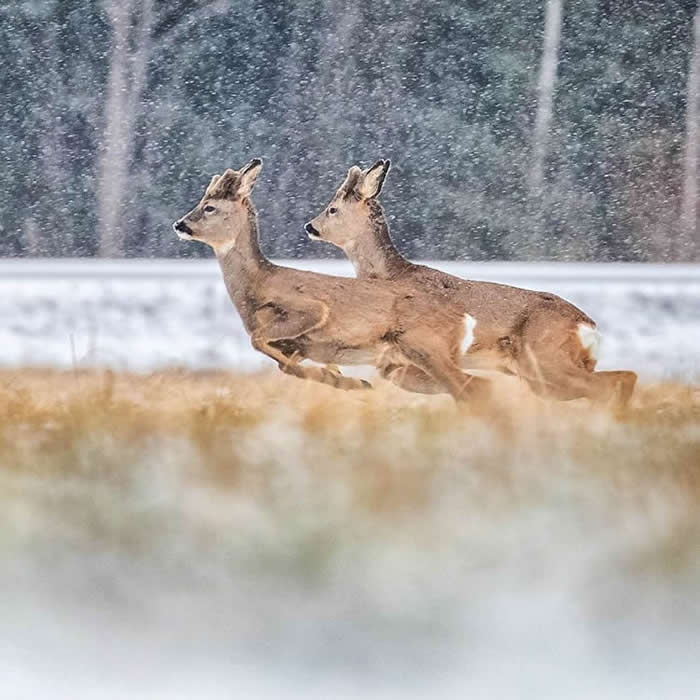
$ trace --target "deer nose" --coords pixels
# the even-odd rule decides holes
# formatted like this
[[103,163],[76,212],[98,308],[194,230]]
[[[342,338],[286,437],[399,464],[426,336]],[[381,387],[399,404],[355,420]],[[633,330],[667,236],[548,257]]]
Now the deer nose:
[[320,234],[318,230],[314,228],[314,227],[311,222],[307,222],[304,228],[308,235],[312,238],[320,238]]
[[193,236],[193,232],[183,220],[179,220],[173,223],[173,230],[177,233],[178,237],[185,240],[190,240]]

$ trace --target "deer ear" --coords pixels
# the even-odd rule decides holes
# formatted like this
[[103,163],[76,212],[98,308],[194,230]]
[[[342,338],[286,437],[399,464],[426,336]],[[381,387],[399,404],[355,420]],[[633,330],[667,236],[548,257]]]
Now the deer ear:
[[370,199],[376,197],[380,194],[383,184],[390,167],[390,162],[388,159],[378,161],[363,173],[357,185],[356,190],[363,199]]
[[258,158],[253,158],[241,171],[239,177],[238,190],[237,194],[241,197],[248,197],[250,194],[256,182],[258,176],[262,168],[262,159]]
[[211,195],[211,193],[215,191],[217,184],[221,177],[220,175],[214,175],[211,180],[205,192],[205,196]]
[[345,180],[344,181],[335,196],[349,197],[353,192],[362,174],[361,169],[357,166],[352,166],[349,170]]
[[236,196],[238,178],[238,174],[231,169],[226,169],[224,173],[220,176],[214,176],[206,194],[212,197],[224,199],[231,199]]

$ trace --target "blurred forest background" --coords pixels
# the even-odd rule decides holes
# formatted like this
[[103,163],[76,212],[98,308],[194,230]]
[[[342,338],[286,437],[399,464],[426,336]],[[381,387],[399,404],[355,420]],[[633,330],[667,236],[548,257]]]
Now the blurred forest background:
[[697,202],[699,30],[695,3],[678,0],[359,0],[349,3],[335,0],[13,0],[0,7],[0,74],[4,100],[0,118],[0,255],[91,256],[208,256],[204,246],[181,245],[169,226],[198,200],[211,174],[261,155],[267,162],[256,195],[265,252],[277,256],[330,256],[330,248],[307,241],[301,226],[327,202],[352,163],[367,166],[380,157],[391,157],[394,165],[382,197],[395,237],[406,254],[416,258],[700,261]]

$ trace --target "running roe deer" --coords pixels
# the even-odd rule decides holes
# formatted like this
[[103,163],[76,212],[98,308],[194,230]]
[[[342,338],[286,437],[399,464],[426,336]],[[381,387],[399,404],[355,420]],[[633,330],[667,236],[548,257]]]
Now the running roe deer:
[[[341,248],[352,263],[359,279],[381,279],[407,282],[417,290],[427,290],[459,306],[468,323],[468,332],[464,340],[462,367],[468,370],[485,369],[515,374],[525,379],[535,392],[563,400],[585,397],[600,400],[613,398],[618,407],[626,405],[636,384],[636,374],[628,371],[595,372],[600,336],[594,321],[579,309],[556,295],[487,282],[465,280],[423,265],[413,263],[403,257],[393,244],[383,210],[377,199],[390,167],[389,160],[380,160],[365,171],[354,165],[339,189],[323,212],[306,224],[305,229],[311,239],[327,241]],[[417,391],[420,383],[429,388],[430,380],[414,370],[408,370]],[[386,369],[403,371],[399,366]]]
[[468,331],[463,317],[452,303],[436,304],[427,292],[413,290],[400,282],[336,277],[279,266],[268,260],[259,248],[257,217],[250,195],[262,165],[261,159],[254,159],[240,171],[226,170],[223,175],[213,177],[200,203],[172,226],[181,239],[205,242],[212,247],[218,260],[229,295],[240,315],[254,348],[275,360],[283,372],[345,389],[372,388],[368,382],[344,376],[326,367],[302,366],[299,360],[310,359],[321,364],[388,364],[413,365],[433,383],[459,400],[466,399],[487,388],[488,384],[463,372],[458,365],[459,347]]

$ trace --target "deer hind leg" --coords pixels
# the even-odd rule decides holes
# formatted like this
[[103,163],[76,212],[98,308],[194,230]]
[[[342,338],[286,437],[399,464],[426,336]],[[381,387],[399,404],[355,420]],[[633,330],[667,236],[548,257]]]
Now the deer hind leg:
[[483,398],[489,393],[490,381],[464,373],[457,364],[449,350],[440,338],[421,333],[422,334],[403,334],[396,341],[401,351],[409,361],[433,379],[433,381],[450,393],[456,401],[465,401],[477,398]]
[[536,366],[533,372],[525,377],[533,391],[537,394],[564,401],[587,397],[597,403],[611,403],[616,410],[622,410],[628,405],[636,383],[637,375],[630,371],[610,371],[592,372],[575,365],[563,357],[563,362],[557,366],[550,363]]
[[625,407],[629,401],[638,375],[629,371],[594,371],[597,358],[599,336],[594,327],[577,319],[559,318],[548,318],[545,313],[530,320],[523,335],[523,352],[518,365],[521,373],[535,393],[561,400],[570,400],[585,397],[595,402],[606,403],[610,402],[619,410]]
[[256,325],[251,337],[251,343],[255,349],[276,361],[280,370],[285,373],[299,378],[311,380],[345,390],[365,389],[372,388],[370,383],[364,380],[346,377],[328,368],[312,366],[308,367],[302,366],[296,354],[287,355],[272,344],[284,340],[293,340],[322,327],[327,320],[327,310],[325,305],[319,304],[317,309],[313,309],[301,311],[266,307],[257,312],[255,317]]
[[378,368],[381,376],[401,388],[414,393],[429,394],[433,394],[444,393],[445,389],[439,384],[428,374],[414,365],[389,363]]
[[595,372],[592,374],[594,390],[589,397],[596,402],[612,402],[613,407],[617,410],[622,410],[626,408],[630,400],[636,384],[637,376],[635,372],[618,370],[620,371],[607,371]]

